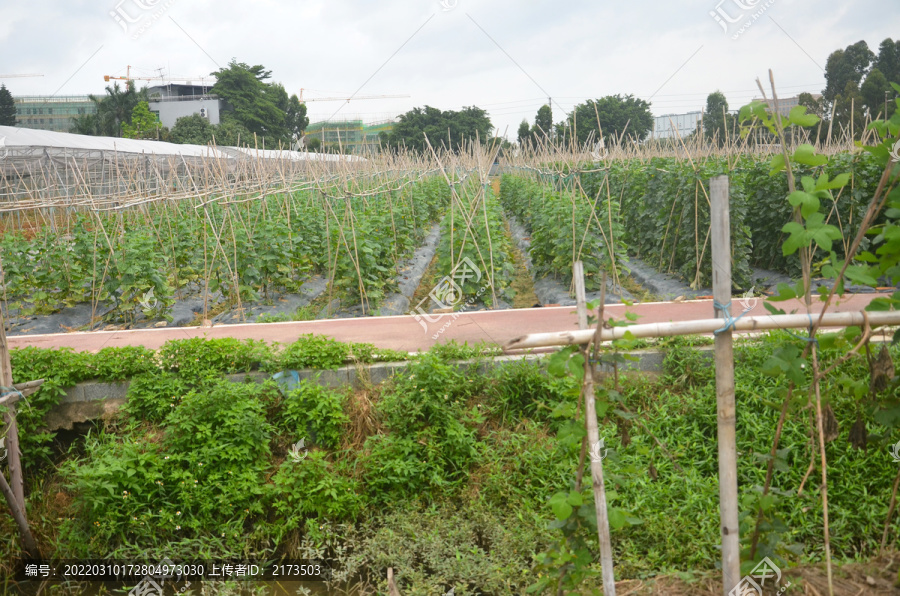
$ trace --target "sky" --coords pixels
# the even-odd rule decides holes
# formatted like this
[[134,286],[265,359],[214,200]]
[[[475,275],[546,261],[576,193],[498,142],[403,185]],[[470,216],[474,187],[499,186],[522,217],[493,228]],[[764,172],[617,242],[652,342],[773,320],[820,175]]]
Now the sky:
[[[104,93],[104,75],[125,76],[129,64],[132,77],[187,77],[195,82],[232,61],[263,65],[289,91],[307,98],[355,98],[350,101],[308,101],[310,121],[359,117],[370,122],[392,118],[415,107],[429,105],[448,111],[474,105],[487,110],[499,135],[513,139],[523,118],[533,123],[536,110],[550,99],[555,122],[580,102],[609,95],[630,94],[650,102],[653,115],[681,114],[702,109],[709,93],[720,89],[734,110],[758,96],[757,77],[769,88],[768,71],[772,69],[779,96],[821,92],[825,85],[823,68],[830,52],[864,39],[875,52],[883,39],[900,37],[900,4],[895,0],[822,0],[814,3],[785,0],[636,0],[631,2],[519,0],[385,0],[374,2],[343,0],[35,0],[24,2],[5,1],[0,7],[0,79],[14,95],[79,95]],[[42,77],[5,78],[11,74],[33,74]],[[381,95],[400,95],[405,97],[366,99]],[[155,85],[160,79],[136,83]]]

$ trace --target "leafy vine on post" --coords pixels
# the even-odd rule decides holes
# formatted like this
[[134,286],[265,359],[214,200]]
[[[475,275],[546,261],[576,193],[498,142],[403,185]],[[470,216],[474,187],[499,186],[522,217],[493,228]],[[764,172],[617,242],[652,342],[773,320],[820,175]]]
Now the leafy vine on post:
[[[635,416],[628,410],[618,389],[618,366],[630,359],[619,351],[634,348],[634,338],[626,332],[625,337],[612,341],[613,352],[601,353],[599,341],[601,329],[627,325],[638,318],[632,313],[626,313],[627,321],[603,320],[606,279],[605,273],[601,285],[601,299],[586,303],[588,312],[599,308],[597,316],[588,316],[588,325],[596,325],[595,341],[585,346],[571,345],[556,352],[549,359],[548,372],[551,376],[573,380],[568,389],[569,400],[559,404],[552,413],[553,417],[570,420],[556,432],[560,448],[572,454],[579,453],[576,475],[570,490],[557,492],[548,500],[555,519],[549,526],[562,532],[562,537],[546,551],[536,556],[538,581],[527,589],[529,593],[541,593],[554,587],[558,595],[577,589],[586,578],[596,576],[591,536],[600,539],[601,558],[604,554],[603,537],[598,537],[603,523],[598,523],[598,508],[593,500],[597,492],[594,486],[583,487],[584,468],[589,454],[592,462],[609,457],[614,462],[618,456],[605,443],[602,437],[588,446],[589,394],[593,394],[596,421],[601,421],[609,415],[620,429],[627,427]],[[619,499],[616,490],[605,490],[607,529],[617,530],[627,525],[636,525],[643,522],[622,508],[607,505]],[[614,372],[612,389],[606,383],[593,385],[594,366],[612,368]],[[613,581],[610,568],[604,582]],[[611,559],[605,563],[611,567]]]
[[[807,114],[804,106],[793,107],[787,116],[781,116],[771,71],[772,98],[749,104],[741,109],[742,136],[746,138],[758,122],[780,141],[782,152],[771,159],[771,175],[786,172],[789,194],[787,198],[793,210],[792,220],[783,226],[783,256],[798,254],[803,278],[794,285],[778,284],[778,294],[763,304],[772,314],[785,314],[770,303],[802,298],[810,318],[809,337],[789,336],[782,340],[762,369],[765,374],[789,379],[770,452],[761,458],[768,462],[765,482],[742,499],[744,531],[753,528],[745,555],[749,567],[762,557],[778,557],[780,540],[789,530],[776,514],[779,496],[792,495],[791,491],[772,488],[774,470],[785,470],[789,447],[778,449],[785,420],[792,408],[811,412],[810,466],[796,494],[801,494],[807,478],[816,466],[816,455],[820,469],[824,549],[830,595],[834,593],[832,576],[828,508],[826,443],[837,438],[837,426],[831,405],[822,401],[822,384],[835,369],[867,346],[873,331],[867,325],[837,333],[816,335],[821,319],[837,295],[843,295],[846,282],[877,288],[880,279],[888,278],[892,286],[900,282],[900,190],[896,155],[890,153],[900,142],[900,112],[895,112],[889,121],[874,121],[870,127],[881,141],[876,145],[864,147],[883,167],[881,179],[849,246],[843,234],[852,232],[829,223],[835,206],[851,179],[849,172],[830,177],[824,172],[830,160],[809,144],[801,143],[789,153],[786,138],[803,138],[804,129],[817,125],[819,117]],[[897,379],[876,381],[876,370],[873,365],[869,399],[864,404],[865,388],[845,375],[837,377],[832,387],[858,400],[857,420],[850,432],[851,443],[858,448],[866,444],[866,422],[869,418],[893,431],[900,423],[900,405],[891,391],[878,398],[888,383],[897,387]],[[866,310],[892,310],[900,306],[900,291],[891,296],[874,299]],[[822,305],[820,313],[812,313],[813,297],[812,271],[815,265],[830,283],[819,285],[816,294]],[[836,349],[845,352],[825,370],[820,370],[820,351]],[[896,500],[895,489],[885,529],[889,524]],[[796,398],[805,391],[808,399]],[[881,359],[890,356],[883,349]],[[780,545],[790,551],[791,545]],[[800,186],[795,182],[800,173]]]

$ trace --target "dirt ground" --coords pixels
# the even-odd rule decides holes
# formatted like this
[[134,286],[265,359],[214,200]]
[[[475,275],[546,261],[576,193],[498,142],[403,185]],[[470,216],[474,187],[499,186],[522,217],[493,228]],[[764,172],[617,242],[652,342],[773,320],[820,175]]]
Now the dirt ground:
[[[833,588],[835,596],[884,596],[900,594],[900,552],[895,551],[866,562],[834,566]],[[683,596],[722,596],[722,586],[720,578],[714,573],[688,581],[675,576],[667,576],[646,580],[626,580],[617,582],[616,596]],[[784,571],[783,584],[790,582],[790,586],[784,591],[784,595],[828,596],[829,592],[825,564],[796,567]]]

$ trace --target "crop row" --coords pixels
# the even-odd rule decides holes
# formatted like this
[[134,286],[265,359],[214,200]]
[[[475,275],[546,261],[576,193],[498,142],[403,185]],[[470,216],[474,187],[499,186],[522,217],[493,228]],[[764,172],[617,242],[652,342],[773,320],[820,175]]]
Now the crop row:
[[394,283],[397,262],[417,246],[432,223],[440,218],[449,200],[449,188],[444,180],[434,177],[402,188],[358,196],[330,196],[314,191],[287,193],[237,202],[180,201],[154,204],[113,213],[74,213],[30,238],[22,233],[7,233],[0,240],[6,299],[29,312],[50,312],[85,301],[108,302],[117,316],[132,316],[152,293],[157,316],[173,302],[174,293],[184,288],[219,293],[231,302],[269,297],[273,290],[294,291],[313,274],[325,274],[334,280],[334,287],[355,299],[376,303]]
[[500,196],[503,207],[520,221],[531,235],[531,257],[537,275],[549,275],[561,278],[567,282],[571,281],[572,263],[581,259],[584,265],[586,287],[593,290],[600,286],[602,270],[608,270],[615,263],[616,255],[625,252],[621,238],[622,233],[617,204],[606,200],[596,200],[567,188],[559,188],[520,176],[503,175]]
[[457,289],[462,291],[463,296],[451,296],[471,300],[475,297],[487,306],[495,306],[499,299],[512,300],[512,291],[509,287],[515,275],[512,245],[501,206],[490,185],[482,185],[477,179],[468,179],[465,183],[457,185],[449,212],[441,222],[441,238],[437,254],[439,272],[447,273],[456,285],[437,289],[451,291]]
[[[793,216],[785,174],[770,175],[770,160],[747,155],[736,160],[716,157],[694,162],[673,158],[617,161],[591,172],[562,175],[539,175],[522,172],[504,177],[502,196],[505,209],[517,216],[532,233],[532,258],[537,268],[547,273],[569,271],[575,257],[584,260],[588,279],[601,268],[608,268],[613,262],[605,247],[612,245],[621,253],[620,242],[657,270],[678,275],[694,287],[709,286],[711,267],[709,196],[709,179],[724,173],[729,176],[733,277],[736,288],[751,288],[751,267],[761,267],[797,276],[800,264],[796,254],[785,256],[781,251],[785,237],[781,229]],[[869,153],[833,155],[825,167],[795,166],[795,176],[818,176],[824,172],[831,178],[842,172],[850,173],[850,183],[829,201],[827,220],[842,229],[845,239],[854,237],[878,182],[882,170]],[[839,257],[843,256],[845,247],[839,243],[833,248]]]

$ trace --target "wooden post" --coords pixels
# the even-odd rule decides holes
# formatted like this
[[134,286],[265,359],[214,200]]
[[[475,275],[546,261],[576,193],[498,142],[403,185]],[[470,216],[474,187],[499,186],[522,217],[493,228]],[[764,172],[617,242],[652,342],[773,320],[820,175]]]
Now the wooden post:
[[[588,441],[591,447],[591,473],[598,533],[603,584],[603,592],[605,596],[615,596],[614,569],[602,464],[602,459],[594,455],[598,452],[594,447],[600,441],[596,410],[593,379],[593,365],[590,360],[591,344],[582,347],[581,352],[584,358],[584,370],[583,391]],[[587,312],[583,270],[583,263],[579,260],[574,263],[573,274],[575,285],[579,328],[583,330],[587,329]]]
[[0,472],[0,491],[4,496],[10,508],[11,513],[18,527],[22,541],[24,549],[29,556],[34,559],[40,559],[40,552],[30,530],[25,513],[24,509],[19,506],[11,488],[7,482],[4,475]]
[[[740,561],[738,503],[736,433],[736,414],[732,330],[729,328],[715,334],[715,367],[717,407],[720,510],[722,549],[723,593],[727,596],[740,580]],[[729,178],[723,175],[712,179],[710,183],[710,196],[712,279],[714,301],[729,312],[715,312],[723,318],[730,316],[731,288],[731,261],[729,191]]]
[[[5,407],[1,406],[3,413],[3,417],[7,432],[8,463],[10,478],[10,486],[20,509],[25,513],[24,487],[17,428],[14,401],[10,399],[11,403]],[[10,356],[5,329],[5,318],[0,307],[0,386],[13,388],[13,381]]]

